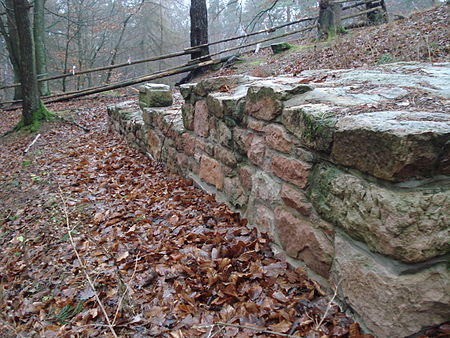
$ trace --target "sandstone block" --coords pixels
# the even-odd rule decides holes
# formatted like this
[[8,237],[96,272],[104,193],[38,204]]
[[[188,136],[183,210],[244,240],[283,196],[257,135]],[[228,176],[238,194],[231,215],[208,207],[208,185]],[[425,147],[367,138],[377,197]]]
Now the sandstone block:
[[157,113],[155,109],[151,108],[145,108],[143,109],[142,110],[142,117],[146,126],[151,127],[155,126],[154,125],[154,118]]
[[310,105],[303,105],[301,108],[297,107],[284,109],[282,115],[282,122],[285,128],[298,138],[305,146],[315,150],[322,151],[328,153],[330,152],[335,128],[336,120],[334,116],[332,108],[321,104],[312,104]]
[[189,160],[185,153],[177,153],[176,158],[177,162],[177,166],[178,170],[182,175],[184,173],[188,170],[189,166]]
[[214,156],[214,146],[212,143],[205,141],[202,139],[197,138],[196,141],[196,145],[195,152],[201,154],[202,151],[210,156]]
[[201,158],[200,162],[199,177],[205,182],[216,187],[219,190],[223,190],[224,184],[224,174],[220,163],[213,159],[207,156],[203,155]]
[[184,127],[188,130],[194,131],[194,106],[191,104],[186,103],[184,104],[183,104],[181,109],[182,111],[182,118]]
[[258,204],[255,208],[254,216],[253,217],[253,221],[256,226],[260,232],[265,233],[267,233],[272,239],[274,233],[275,219],[274,212],[270,209],[260,204]]
[[172,92],[171,94],[170,86],[162,84],[156,84],[148,83],[139,87],[139,103],[141,108],[150,107],[164,107],[171,106],[173,103]]
[[247,127],[254,130],[259,132],[263,132],[266,125],[267,124],[263,121],[252,118],[249,118],[247,123]]
[[249,166],[248,165],[240,167],[238,172],[240,181],[242,185],[246,191],[251,191],[252,187],[252,177],[254,173],[254,170]]
[[312,206],[305,194],[301,191],[292,187],[287,184],[283,184],[281,191],[281,198],[284,202],[286,206],[296,210],[303,216],[307,217],[311,214]]
[[192,135],[186,132],[182,135],[183,143],[183,150],[187,155],[192,156],[193,156],[195,152],[196,142],[197,142],[196,138]]
[[248,196],[242,186],[240,185],[239,178],[236,177],[232,178],[224,178],[224,192],[230,204],[235,208],[241,209],[246,207],[248,200]]
[[368,113],[344,117],[338,121],[332,149],[332,156],[336,163],[353,167],[372,175],[390,181],[402,181],[413,178],[429,177],[438,174],[450,174],[450,142],[450,115],[434,113],[392,112],[384,112]]
[[324,219],[344,229],[354,238],[363,241],[368,245],[369,249],[408,263],[420,262],[450,252],[448,241],[450,237],[450,195],[449,182],[441,181],[439,187],[435,187],[416,189],[390,189],[367,181],[351,174],[345,173],[332,166],[321,165],[314,168],[308,191],[310,199],[315,208]]
[[194,130],[197,135],[206,138],[209,136],[209,124],[208,111],[207,106],[205,101],[197,101],[195,105],[194,120]]
[[155,160],[159,160],[161,153],[161,141],[159,137],[155,131],[151,129],[147,129],[147,143],[149,152]]
[[248,77],[239,75],[234,76],[224,76],[209,78],[204,79],[197,84],[194,88],[194,94],[205,97],[210,93],[213,92],[226,89],[228,90],[233,88],[237,86],[238,84],[247,82],[249,79]]
[[225,123],[219,120],[217,123],[216,129],[217,141],[222,145],[226,147],[230,147],[232,143],[232,133]]
[[188,84],[184,84],[180,85],[180,93],[184,99],[185,101],[189,101],[193,90],[196,85],[196,83],[186,83]]
[[241,154],[247,154],[249,148],[254,134],[250,133],[249,131],[242,128],[236,127],[235,129],[234,127],[233,138],[233,147],[235,150]]
[[264,128],[266,144],[270,147],[281,152],[286,153],[290,153],[292,149],[292,141],[290,137],[282,126],[275,124],[271,124]]
[[248,90],[246,99],[245,112],[249,115],[256,118],[267,121],[271,121],[276,117],[281,114],[282,108],[283,107],[281,101],[276,98],[276,95],[273,89],[269,87],[257,87],[250,87]]
[[250,141],[250,145],[248,149],[247,155],[250,161],[254,164],[261,167],[263,166],[265,159],[266,146],[263,138],[258,136],[253,136]]
[[313,227],[307,220],[299,218],[282,208],[275,209],[276,223],[276,229],[282,246],[288,255],[301,260],[310,268],[321,276],[328,277],[334,252],[332,242],[321,232]]
[[237,161],[235,154],[231,151],[223,147],[219,146],[215,146],[214,151],[214,157],[221,162],[229,167],[233,168],[236,167]]
[[272,170],[275,175],[290,183],[291,183],[303,189],[306,188],[311,167],[310,165],[296,160],[284,157],[278,156],[274,156],[272,159]]
[[410,273],[401,272],[398,265],[391,264],[385,259],[365,251],[351,243],[348,239],[336,234],[335,241],[336,252],[331,274],[331,279],[335,285],[339,285],[340,297],[346,301],[356,313],[360,315],[369,329],[378,337],[404,337],[409,336],[428,326],[438,325],[450,319],[450,268],[449,264],[442,263],[426,269]]
[[281,187],[279,183],[278,183],[265,172],[260,171],[253,176],[252,181],[252,195],[261,199],[262,200],[272,204],[278,202],[280,199],[280,191]]

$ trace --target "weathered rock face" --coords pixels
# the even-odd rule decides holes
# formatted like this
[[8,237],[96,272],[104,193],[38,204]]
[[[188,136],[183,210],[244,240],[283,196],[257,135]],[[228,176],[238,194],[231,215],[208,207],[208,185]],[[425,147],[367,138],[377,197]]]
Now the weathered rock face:
[[223,171],[220,165],[217,161],[206,156],[202,156],[200,162],[200,166],[199,177],[205,182],[214,186],[219,190],[222,190],[224,185],[224,176]]
[[400,181],[406,178],[427,177],[439,174],[450,174],[446,165],[442,166],[441,163],[450,161],[449,153],[450,149],[450,131],[449,116],[444,114],[414,113],[391,111],[385,112],[366,113],[355,116],[344,117],[337,122],[332,151],[332,156],[336,163],[355,168],[379,178],[391,181]]
[[309,172],[311,168],[308,164],[292,159],[287,158],[280,156],[274,156],[272,159],[272,170],[275,175],[290,183],[294,184],[303,189],[306,188],[308,180]]
[[331,166],[317,166],[310,182],[310,197],[313,204],[320,214],[327,220],[346,230],[353,237],[367,243],[370,249],[408,263],[418,262],[450,252],[448,241],[450,237],[450,191],[447,184],[447,188],[442,187],[414,190],[389,189],[366,181],[353,175],[345,173]]
[[[450,116],[447,109],[450,96],[450,63],[431,65],[409,63],[392,65],[365,70],[307,71],[296,77],[254,78],[243,76],[221,77],[181,86],[180,91],[186,102],[181,107],[159,108],[144,108],[142,114],[129,102],[109,108],[111,127],[121,133],[135,146],[166,164],[169,169],[191,178],[203,189],[215,194],[247,218],[250,226],[257,226],[259,233],[267,233],[277,247],[292,259],[301,260],[309,269],[339,285],[340,296],[363,318],[369,328],[379,337],[398,337],[410,335],[429,325],[439,324],[449,319],[449,273],[450,247],[448,241],[450,237]],[[143,96],[141,106],[147,105]]]
[[205,101],[198,101],[195,105],[194,121],[193,121],[195,133],[199,136],[207,138],[209,135],[209,122],[208,111],[207,106]]
[[328,277],[329,271],[333,256],[334,250],[330,240],[326,238],[324,234],[319,231],[315,230],[311,223],[304,219],[295,216],[291,213],[281,208],[277,208],[275,212],[278,235],[282,246],[288,255],[299,259],[304,262],[315,271],[324,277]]
[[446,263],[441,263],[414,273],[401,273],[400,269],[384,261],[383,257],[375,256],[353,245],[340,235],[336,235],[334,247],[336,251],[331,274],[331,279],[338,288],[340,295],[363,319],[368,328],[374,332],[377,337],[406,337],[419,331],[424,327],[441,324],[450,318],[450,264]]
[[172,105],[173,101],[172,94],[170,88],[170,86],[161,84],[156,84],[148,83],[139,87],[139,102],[141,108],[150,107],[167,107]]

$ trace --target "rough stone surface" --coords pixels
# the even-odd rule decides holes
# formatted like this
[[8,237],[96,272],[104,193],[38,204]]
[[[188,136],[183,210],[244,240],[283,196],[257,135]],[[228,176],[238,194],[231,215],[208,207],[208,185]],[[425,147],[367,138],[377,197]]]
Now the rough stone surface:
[[374,256],[351,244],[341,236],[337,234],[335,238],[336,253],[332,268],[331,277],[334,284],[339,286],[340,295],[364,321],[367,327],[374,332],[377,337],[406,337],[419,331],[424,327],[440,324],[447,321],[450,317],[450,267],[448,263],[439,264],[432,267],[413,274],[398,274],[393,267],[387,266],[383,261],[383,257]]
[[220,92],[218,93],[212,93],[207,96],[206,100],[208,107],[209,111],[214,115],[219,118],[229,117],[233,118],[237,118],[240,113],[240,105],[246,94],[246,87],[240,87],[235,90],[232,90],[225,93]]
[[251,139],[249,148],[247,154],[248,157],[251,162],[256,165],[262,167],[264,163],[265,159],[266,148],[265,143],[263,138],[258,136],[253,136]]
[[161,150],[161,143],[160,139],[155,131],[151,129],[150,128],[147,132],[147,143],[149,152],[153,157],[156,160],[160,158]]
[[[334,138],[334,142],[332,150],[332,157],[339,164],[354,167],[362,171],[383,179],[393,181],[401,181],[407,179],[422,177],[427,177],[438,174],[450,174],[450,143],[450,115],[440,114],[397,112],[386,112],[368,113],[345,117],[339,120]],[[447,167],[449,170],[441,170]]]
[[305,219],[298,218],[283,208],[278,208],[275,210],[276,222],[276,228],[281,244],[283,248],[289,256],[300,259],[307,264],[310,268],[321,276],[328,277],[334,252],[333,246],[330,240],[312,226],[312,224]]
[[195,105],[194,122],[194,130],[197,135],[206,138],[209,136],[209,122],[207,105],[206,105],[205,101],[197,101]]
[[247,191],[251,191],[252,187],[252,177],[254,173],[254,171],[251,166],[245,165],[241,167],[240,167],[238,172],[239,174],[239,178],[242,185]]
[[241,185],[238,177],[230,178],[226,177],[224,180],[224,191],[230,204],[235,208],[244,208],[247,204],[248,200],[248,196],[245,191]]
[[207,156],[203,155],[201,158],[200,162],[199,177],[205,182],[216,187],[219,191],[223,190],[224,184],[224,174],[220,163],[213,159]]
[[236,127],[233,131],[233,147],[238,153],[243,154],[247,154],[253,135],[247,130],[242,128]]
[[290,153],[292,149],[292,141],[290,137],[282,126],[274,124],[270,124],[264,128],[266,144],[270,147],[281,152],[286,153]]
[[194,88],[197,84],[195,83],[186,83],[188,84],[184,84],[180,85],[180,92],[183,98],[187,101],[189,101],[191,97],[192,92]]
[[277,99],[275,93],[273,89],[268,87],[250,87],[247,94],[246,101],[245,112],[249,115],[256,118],[267,121],[271,121],[276,117],[281,114],[282,107],[282,103]]
[[285,128],[301,140],[303,144],[309,148],[329,153],[333,140],[334,126],[336,122],[332,108],[321,104],[312,104],[310,105],[304,105],[300,108],[288,108],[283,110],[282,117],[282,121]]
[[259,204],[255,206],[255,212],[253,217],[253,221],[257,227],[260,232],[265,233],[272,237],[273,235],[275,220],[274,212],[270,209],[260,204]]
[[214,144],[210,142],[206,141],[202,139],[197,138],[196,141],[196,154],[204,152],[210,156],[214,156]]
[[321,165],[315,168],[310,182],[309,195],[314,206],[323,218],[346,230],[352,237],[366,242],[371,250],[390,256],[402,261],[410,263],[424,261],[430,258],[450,252],[449,240],[450,236],[450,182],[438,182],[439,186],[406,191],[385,188],[374,183],[370,183],[353,175],[345,173],[333,167]]
[[184,133],[182,137],[183,141],[183,150],[187,155],[192,156],[194,155],[195,151],[196,144],[196,140],[194,136],[188,133]]
[[172,106],[173,102],[172,94],[169,86],[162,84],[156,84],[148,83],[139,87],[139,101],[141,108],[150,107],[163,107]]
[[154,110],[156,109],[150,108],[144,108],[142,111],[142,117],[146,126],[151,127],[153,127],[154,123],[154,118],[156,114],[157,116],[157,111]]
[[186,103],[182,105],[182,118],[184,127],[188,130],[194,131],[194,106],[191,104]]
[[217,137],[217,141],[222,145],[226,147],[230,147],[232,144],[232,133],[231,131],[224,122],[218,120],[216,133]]
[[255,80],[255,78],[239,75],[234,75],[232,76],[224,76],[212,78],[208,78],[204,79],[197,84],[194,88],[193,93],[199,96],[206,97],[209,93],[217,91],[227,91],[234,88],[240,84],[244,84]]
[[214,155],[216,159],[228,166],[232,168],[236,167],[237,161],[235,154],[231,151],[223,147],[219,146],[215,146],[214,151]]
[[253,176],[252,183],[252,194],[260,199],[269,203],[277,203],[280,199],[280,189],[281,187],[279,183],[278,183],[265,172],[259,171]]
[[301,191],[292,187],[287,184],[283,184],[281,191],[281,198],[287,207],[294,209],[302,215],[307,217],[311,214],[312,206],[305,194]]
[[275,175],[290,183],[291,183],[303,189],[307,187],[309,174],[311,167],[310,165],[296,160],[284,157],[278,156],[274,156],[272,159],[272,170]]
[[247,127],[254,130],[259,132],[263,132],[266,125],[266,122],[252,118],[249,118],[247,123]]

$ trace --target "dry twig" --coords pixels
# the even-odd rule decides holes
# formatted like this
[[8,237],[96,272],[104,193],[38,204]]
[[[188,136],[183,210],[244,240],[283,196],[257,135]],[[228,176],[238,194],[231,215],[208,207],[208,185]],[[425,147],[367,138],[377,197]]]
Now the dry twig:
[[38,134],[34,139],[27,147],[24,151],[24,154],[26,154],[37,141],[40,138],[41,134]]
[[82,269],[88,282],[90,287],[94,291],[95,298],[100,307],[107,322],[109,328],[114,338],[118,338],[118,337],[111,322],[104,306],[101,301],[93,283],[88,273],[85,265],[79,254],[72,236],[72,230],[70,226],[70,222],[69,217],[67,203],[64,197],[63,192],[60,186],[58,186],[60,193],[60,197],[63,203],[63,210],[65,218],[68,236],[71,244]]
[[[232,327],[251,330],[256,331],[263,333],[275,335],[285,337],[297,338],[301,338],[303,336],[299,336],[288,334],[277,332],[265,329],[266,328],[260,328],[251,326],[236,324],[226,323],[222,322],[218,322],[211,325],[202,326],[198,326],[198,328],[205,327],[209,327],[213,328],[216,327],[220,328],[227,327]],[[210,335],[212,331],[213,330],[210,330]],[[210,337],[212,337],[216,334],[214,334]]]
[[[129,287],[126,283],[126,288],[121,297],[118,304],[114,318],[112,324],[115,325],[122,303],[125,297],[129,291]],[[137,270],[137,264],[140,257],[139,258],[139,254],[136,256],[134,270],[132,275],[130,279],[130,283],[133,280]]]

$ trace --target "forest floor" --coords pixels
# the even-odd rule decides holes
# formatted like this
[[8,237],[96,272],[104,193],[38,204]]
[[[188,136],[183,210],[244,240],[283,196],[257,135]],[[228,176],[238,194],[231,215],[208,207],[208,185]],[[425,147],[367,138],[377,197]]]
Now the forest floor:
[[[61,122],[46,123],[39,132],[41,136],[28,152],[23,152],[38,134],[11,134],[0,139],[0,329],[0,337],[63,336],[112,336],[112,328],[118,336],[146,337],[151,336],[182,337],[270,337],[285,334],[308,336],[361,337],[358,326],[329,301],[321,287],[309,279],[303,269],[288,267],[285,261],[274,256],[267,240],[246,227],[246,221],[184,179],[169,173],[132,148],[108,130],[106,106],[121,100],[110,98],[95,98],[50,105],[49,109],[90,129],[88,133],[74,125]],[[2,133],[18,121],[19,112],[4,112],[1,116]]]
[[[358,325],[330,303],[320,285],[310,280],[303,269],[290,267],[271,252],[267,238],[257,236],[238,215],[193,186],[192,182],[171,174],[129,146],[119,137],[108,130],[106,106],[126,99],[117,97],[98,97],[48,105],[51,111],[90,129],[88,133],[75,125],[58,121],[44,124],[36,142],[27,153],[23,152],[38,134],[16,133],[0,138],[0,337],[126,336],[139,337],[265,337],[288,336],[327,337],[361,337]],[[242,64],[210,73],[216,75],[247,73],[260,76],[299,72],[304,69],[331,68],[351,68],[402,60],[448,61],[448,6],[386,25],[356,30],[334,40],[273,56],[265,49],[261,55],[246,55]],[[4,133],[18,122],[21,112],[17,111],[0,111],[0,133]],[[439,336],[438,329],[429,332],[428,336]]]

